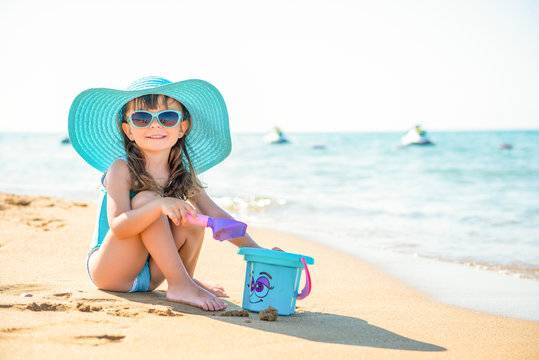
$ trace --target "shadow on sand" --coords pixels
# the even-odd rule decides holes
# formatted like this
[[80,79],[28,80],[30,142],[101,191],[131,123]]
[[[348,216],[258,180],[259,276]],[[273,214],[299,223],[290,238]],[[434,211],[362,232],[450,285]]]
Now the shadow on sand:
[[[163,293],[158,292],[146,293],[119,293],[106,291],[109,293],[126,299],[130,301],[147,304],[167,306],[176,312],[204,316],[215,320],[268,332],[282,334],[324,343],[351,345],[387,349],[433,352],[446,351],[444,347],[408,338],[387,330],[370,324],[366,321],[358,318],[334,314],[304,311],[299,310],[291,316],[280,316],[276,322],[260,321],[257,313],[250,312],[249,318],[241,317],[231,317],[219,316],[220,312],[207,312],[188,305],[174,303],[167,301]],[[228,305],[227,310],[237,310],[241,307],[225,300]]]

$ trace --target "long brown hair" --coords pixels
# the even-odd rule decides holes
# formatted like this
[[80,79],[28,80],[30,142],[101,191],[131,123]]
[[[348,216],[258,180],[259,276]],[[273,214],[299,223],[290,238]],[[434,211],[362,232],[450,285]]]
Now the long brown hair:
[[[188,153],[186,138],[192,126],[192,120],[189,112],[185,106],[181,104],[182,120],[187,120],[189,124],[186,133],[176,143],[170,150],[168,161],[170,172],[170,176],[167,184],[163,187],[158,185],[154,178],[148,173],[145,167],[146,163],[142,151],[135,142],[130,140],[120,127],[120,131],[123,137],[124,146],[128,159],[128,166],[131,178],[131,189],[137,192],[146,190],[153,191],[164,197],[173,197],[185,200],[201,191],[204,187],[197,177]],[[169,97],[165,95],[150,94],[142,96],[133,100],[136,109],[153,109],[158,107],[160,100],[167,104]],[[127,122],[127,103],[121,108],[118,119],[122,119],[122,123]],[[187,162],[188,170],[186,167],[182,155],[184,155]]]

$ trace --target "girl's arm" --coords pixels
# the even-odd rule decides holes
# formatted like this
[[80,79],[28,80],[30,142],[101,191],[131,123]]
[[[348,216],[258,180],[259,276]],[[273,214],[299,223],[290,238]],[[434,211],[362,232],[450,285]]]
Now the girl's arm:
[[[199,194],[189,199],[191,203],[195,206],[200,213],[214,218],[225,218],[234,219],[231,215],[217,205],[207,194],[203,189]],[[248,247],[261,248],[247,233],[245,236],[229,240],[229,242],[239,247]]]
[[162,212],[159,202],[159,198],[135,210],[131,210],[131,202],[130,195],[131,181],[127,163],[123,160],[115,160],[107,172],[105,180],[105,185],[107,189],[107,210],[109,226],[114,235],[119,239],[127,238],[138,234],[144,230],[160,216]]
[[163,198],[159,197],[136,209],[132,209],[130,196],[131,181],[129,171],[126,163],[122,160],[116,160],[111,166],[108,171],[105,180],[105,185],[107,188],[107,209],[109,226],[114,235],[119,239],[129,238],[140,233],[155,221],[160,216],[164,214],[178,226],[181,222],[185,225],[187,222],[187,212],[196,217],[195,209],[189,204],[183,200],[169,197]]

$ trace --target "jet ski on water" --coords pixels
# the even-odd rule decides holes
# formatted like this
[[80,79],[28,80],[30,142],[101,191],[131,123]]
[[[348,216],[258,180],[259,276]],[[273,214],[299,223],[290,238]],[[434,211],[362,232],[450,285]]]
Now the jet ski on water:
[[274,127],[271,131],[264,136],[264,140],[266,143],[273,144],[285,143],[289,143],[289,141],[283,133],[278,127]]
[[422,129],[419,125],[417,125],[408,131],[406,135],[401,138],[401,143],[403,146],[414,145],[434,145],[434,144],[427,135],[426,131]]

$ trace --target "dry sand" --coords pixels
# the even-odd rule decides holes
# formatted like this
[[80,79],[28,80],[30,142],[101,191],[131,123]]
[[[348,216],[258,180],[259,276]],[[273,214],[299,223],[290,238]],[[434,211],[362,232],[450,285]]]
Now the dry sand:
[[[539,323],[495,316],[433,302],[426,296],[385,274],[376,267],[343,253],[285,233],[250,228],[249,233],[264,247],[278,246],[288,251],[313,256],[317,262],[310,268],[314,286],[311,295],[298,303],[296,313],[290,317],[281,316],[274,322],[261,321],[255,312],[246,317],[224,317],[189,306],[167,302],[162,292],[128,294],[100,291],[93,286],[86,273],[85,260],[95,220],[95,205],[50,198],[0,194],[0,359],[138,359],[164,357],[175,359],[364,359],[410,359],[435,358],[468,359],[539,359]],[[197,278],[218,282],[228,290],[228,310],[241,309],[245,264],[234,245],[213,241],[208,235],[195,273]],[[33,297],[21,297],[28,292]]]

